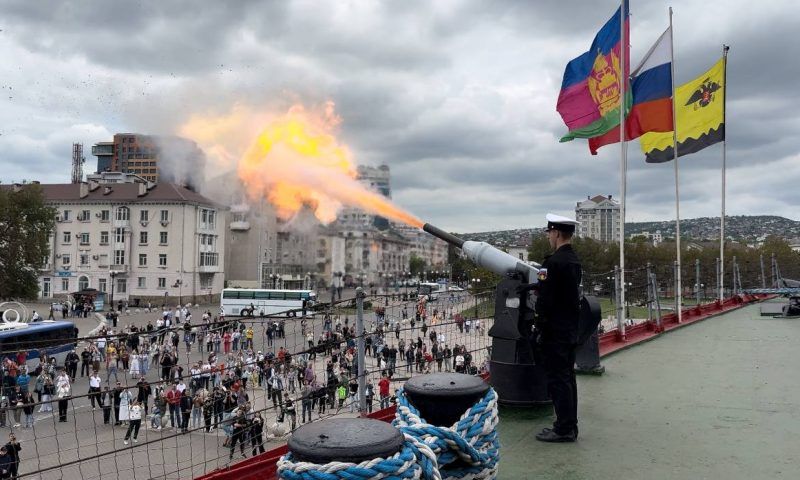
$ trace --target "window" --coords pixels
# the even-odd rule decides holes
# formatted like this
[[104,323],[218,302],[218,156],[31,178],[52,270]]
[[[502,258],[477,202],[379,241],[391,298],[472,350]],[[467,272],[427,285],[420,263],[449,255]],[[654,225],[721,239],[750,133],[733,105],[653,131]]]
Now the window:
[[167,265],[167,255],[165,254],[159,254],[159,266],[166,267]]
[[71,237],[72,239],[71,232],[67,231],[66,231],[62,233],[62,243],[68,244],[71,243]]
[[62,278],[61,285],[61,290],[67,292],[65,291],[69,291],[69,278]]
[[168,232],[163,231],[161,232],[160,233],[160,238],[159,243],[162,245],[166,245],[168,242]]
[[138,277],[137,282],[137,284],[138,288],[142,289],[146,288],[146,278],[144,277]]
[[89,245],[90,241],[90,234],[88,233],[81,233],[80,236],[80,244],[83,245]]
[[101,231],[100,234],[100,244],[103,245],[107,245],[109,242],[109,232],[107,231]]
[[147,265],[147,255],[142,253],[143,254],[139,254],[138,259],[138,265],[141,267],[143,267]]
[[158,280],[158,288],[161,289],[165,289],[166,287],[166,278],[162,277],[159,277]]
[[213,283],[214,275],[213,273],[209,274],[200,274],[200,288],[203,289],[210,289],[213,287]]
[[116,220],[121,221],[128,221],[129,219],[129,209],[126,207],[119,207],[116,212]]
[[216,212],[212,210],[209,210],[208,215],[208,227],[211,229],[215,229],[216,225]]
[[144,245],[146,245],[148,242],[148,233],[149,232],[144,231],[140,232],[139,244]]
[[79,216],[78,220],[84,222],[86,222],[90,221],[90,211],[88,210],[82,210]]
[[78,282],[78,290],[82,291],[89,288],[89,281],[88,277],[84,276],[80,276]]
[[103,210],[99,213],[101,213],[100,220],[102,222],[108,222],[110,219],[110,211],[108,210]]
[[127,279],[123,278],[118,278],[117,280],[116,291],[119,293],[126,293],[127,289]]
[[218,253],[212,252],[200,252],[199,265],[202,266],[218,266]]
[[107,279],[103,278],[102,278],[98,280],[98,290],[102,292],[106,292],[107,290]]
[[64,210],[62,216],[62,221],[66,222],[71,221],[71,210]]
[[124,243],[125,238],[124,233],[125,232],[124,228],[118,227],[119,228],[115,228],[115,242],[118,243]]
[[82,265],[84,266],[89,264],[89,254],[87,254],[83,253],[85,254],[80,254],[80,265]]
[[169,222],[169,211],[167,210],[161,210],[160,213],[160,221],[164,223]]
[[115,250],[114,253],[114,265],[124,265],[125,263],[125,251],[123,250]]
[[148,210],[141,210],[140,213],[140,221],[143,222],[147,222],[149,219],[149,214]]
[[70,254],[63,254],[62,257],[62,265],[70,265],[71,261],[71,259]]

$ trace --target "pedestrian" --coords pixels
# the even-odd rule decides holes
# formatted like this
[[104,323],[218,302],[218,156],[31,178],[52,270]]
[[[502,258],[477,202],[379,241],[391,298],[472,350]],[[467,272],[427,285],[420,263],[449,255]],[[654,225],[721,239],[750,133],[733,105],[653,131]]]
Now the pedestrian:
[[265,453],[263,438],[264,420],[260,412],[256,412],[250,424],[250,436],[252,448],[252,455],[254,456],[258,453]]
[[89,379],[89,387],[88,394],[92,408],[92,410],[96,410],[96,406],[102,406],[102,402],[100,396],[101,379],[97,371],[94,371]]
[[58,387],[57,394],[58,400],[59,418],[59,422],[66,422],[67,420],[68,403],[70,398],[71,392],[71,388],[69,383],[61,383]]
[[[548,214],[547,236],[554,253],[545,259],[538,275],[535,325],[540,334],[540,341],[549,394],[552,400],[556,418],[552,428],[546,428],[536,435],[536,439],[545,442],[574,442],[578,437],[577,416],[577,387],[574,369],[578,330],[581,274],[581,264],[571,245],[571,240],[578,222],[569,218]],[[521,290],[525,291],[534,287],[525,285]]]
[[181,394],[180,400],[179,404],[181,413],[180,426],[181,430],[184,434],[188,432],[188,426],[193,406],[193,400],[189,393],[188,389],[184,389]]
[[230,451],[229,459],[232,460],[237,441],[239,443],[242,456],[246,457],[244,441],[244,434],[246,433],[247,421],[242,408],[236,410],[236,415],[233,420],[232,427],[232,433],[229,447]]
[[138,401],[135,399],[129,409],[129,425],[124,440],[124,444],[127,445],[132,433],[133,433],[133,442],[138,443],[138,434],[140,429],[142,414],[142,408]]
[[14,433],[10,433],[8,443],[4,445],[5,450],[11,458],[11,461],[9,465],[9,469],[11,474],[9,478],[16,479],[18,475],[18,471],[20,462],[20,458],[19,453],[21,450],[21,446]]
[[102,409],[103,413],[103,423],[107,425],[110,423],[111,412],[112,410],[112,405],[114,402],[114,395],[109,389],[108,385],[106,385],[103,391],[100,395],[100,405]]
[[31,392],[26,392],[23,399],[23,410],[25,414],[25,423],[24,428],[32,428],[34,424],[34,413],[35,401]]

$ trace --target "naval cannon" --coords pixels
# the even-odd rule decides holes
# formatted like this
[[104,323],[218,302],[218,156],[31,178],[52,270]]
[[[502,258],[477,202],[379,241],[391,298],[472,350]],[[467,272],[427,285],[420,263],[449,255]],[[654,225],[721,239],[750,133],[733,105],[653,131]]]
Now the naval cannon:
[[[490,360],[490,382],[498,394],[498,402],[503,405],[518,406],[529,406],[548,403],[547,383],[540,349],[536,341],[534,322],[535,311],[533,295],[518,293],[519,288],[526,285],[538,283],[538,265],[527,263],[485,242],[467,241],[426,223],[423,230],[461,249],[465,256],[475,264],[502,276],[495,293],[494,325],[487,331],[492,340]],[[582,297],[578,340],[581,345],[595,332],[601,316],[599,303],[592,297]]]

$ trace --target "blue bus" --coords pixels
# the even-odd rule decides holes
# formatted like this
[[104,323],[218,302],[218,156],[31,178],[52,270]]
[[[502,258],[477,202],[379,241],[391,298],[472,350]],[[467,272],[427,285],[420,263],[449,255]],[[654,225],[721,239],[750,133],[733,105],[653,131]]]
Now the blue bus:
[[30,372],[36,367],[41,351],[55,358],[58,365],[63,365],[67,354],[77,346],[78,330],[73,322],[67,321],[41,321],[31,323],[0,323],[0,359],[10,358],[13,362],[17,360],[17,353],[24,350],[27,354],[27,364]]

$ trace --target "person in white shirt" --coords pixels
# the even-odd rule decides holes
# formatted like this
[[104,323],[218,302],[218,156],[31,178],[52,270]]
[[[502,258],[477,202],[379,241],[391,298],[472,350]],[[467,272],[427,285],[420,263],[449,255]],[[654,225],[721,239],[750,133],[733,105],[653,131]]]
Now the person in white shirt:
[[89,392],[88,392],[92,407],[92,410],[96,410],[96,406],[95,403],[102,408],[102,402],[100,397],[101,379],[98,372],[94,371],[89,379]]
[[133,433],[133,442],[138,444],[138,434],[140,429],[142,414],[142,408],[138,401],[135,399],[129,409],[129,425],[124,440],[124,444],[127,445],[132,433]]
[[176,386],[176,390],[177,390],[182,394],[183,392],[186,388],[186,386],[182,379],[181,379]]

